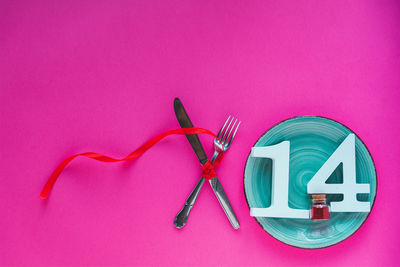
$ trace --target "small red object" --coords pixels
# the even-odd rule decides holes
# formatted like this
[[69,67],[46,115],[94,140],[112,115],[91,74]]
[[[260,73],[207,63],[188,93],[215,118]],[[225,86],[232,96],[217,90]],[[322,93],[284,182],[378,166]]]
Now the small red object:
[[216,177],[217,175],[215,170],[214,165],[209,159],[202,167],[202,178],[203,176],[206,180],[210,180]]
[[330,216],[329,208],[326,203],[326,195],[324,194],[314,194],[316,195],[312,195],[312,201],[313,203],[311,209],[311,220],[327,220],[331,217]]

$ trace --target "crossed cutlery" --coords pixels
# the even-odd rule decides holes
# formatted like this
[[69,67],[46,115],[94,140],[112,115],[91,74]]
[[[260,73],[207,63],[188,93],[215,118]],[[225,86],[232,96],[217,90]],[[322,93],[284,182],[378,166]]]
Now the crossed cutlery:
[[[241,122],[229,116],[216,136],[222,141],[220,143],[218,139],[214,139],[214,153],[211,162],[213,163],[223,151],[228,150],[235,136]],[[209,182],[218,200],[234,229],[238,229],[240,226],[237,218],[230,203],[217,176],[208,181]],[[205,177],[201,177],[192,192],[186,200],[184,205],[180,212],[175,216],[174,224],[176,228],[180,228],[184,227],[188,219],[191,210],[196,201],[200,191],[205,181]],[[182,103],[179,98],[175,98],[174,103],[174,110],[179,123],[182,128],[194,127],[184,108]],[[186,135],[186,136],[201,164],[204,165],[208,160],[207,156],[201,143],[197,135]]]

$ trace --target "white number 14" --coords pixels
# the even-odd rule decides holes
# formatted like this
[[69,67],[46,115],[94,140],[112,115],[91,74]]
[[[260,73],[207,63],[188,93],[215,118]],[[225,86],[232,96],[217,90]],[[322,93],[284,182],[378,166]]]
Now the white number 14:
[[[343,200],[339,201],[331,202],[330,212],[370,212],[370,202],[362,202],[357,200],[357,194],[366,193],[370,193],[370,184],[356,184],[356,178],[355,155],[355,135],[350,133],[312,178],[307,185],[307,194],[343,194]],[[290,208],[288,204],[290,141],[284,141],[275,145],[263,147],[253,147],[251,153],[251,157],[271,158],[273,162],[272,173],[271,200],[271,205],[267,208],[251,208],[250,212],[251,216],[260,217],[274,217],[297,218],[302,218],[306,219],[310,218],[309,210]],[[343,165],[343,183],[339,184],[327,184],[326,182],[332,173],[341,162]]]

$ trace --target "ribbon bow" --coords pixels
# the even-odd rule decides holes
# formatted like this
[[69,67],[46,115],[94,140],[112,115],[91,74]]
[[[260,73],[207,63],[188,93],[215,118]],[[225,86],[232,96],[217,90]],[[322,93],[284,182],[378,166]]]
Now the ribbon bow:
[[206,180],[210,180],[217,176],[215,169],[215,165],[209,160],[202,166],[202,178],[203,176]]

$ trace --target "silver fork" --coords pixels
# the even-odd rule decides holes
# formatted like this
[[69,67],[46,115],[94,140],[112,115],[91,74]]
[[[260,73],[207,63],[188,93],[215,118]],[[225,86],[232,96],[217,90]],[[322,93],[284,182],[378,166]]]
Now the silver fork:
[[[218,139],[214,139],[214,153],[211,162],[214,163],[217,158],[221,155],[222,151],[226,152],[229,148],[235,136],[241,121],[239,121],[233,117],[229,116],[219,131],[217,135]],[[191,210],[196,201],[200,191],[205,181],[205,177],[201,177],[193,190],[187,199],[186,199],[184,207],[181,210],[175,217],[174,224],[176,228],[180,228],[184,227],[188,219]]]
[[[224,151],[228,150],[231,144],[233,139],[235,136],[241,122],[240,120],[237,124],[237,120],[238,119],[234,120],[234,117],[229,116],[222,127],[221,128],[217,135],[217,136],[221,141],[221,142],[217,139],[218,138],[214,139],[214,153],[211,162],[214,163],[218,156]],[[226,129],[225,127],[228,122],[230,122],[229,123]],[[231,134],[233,130],[234,129],[235,129],[232,135]],[[233,125],[231,126],[232,121]]]

